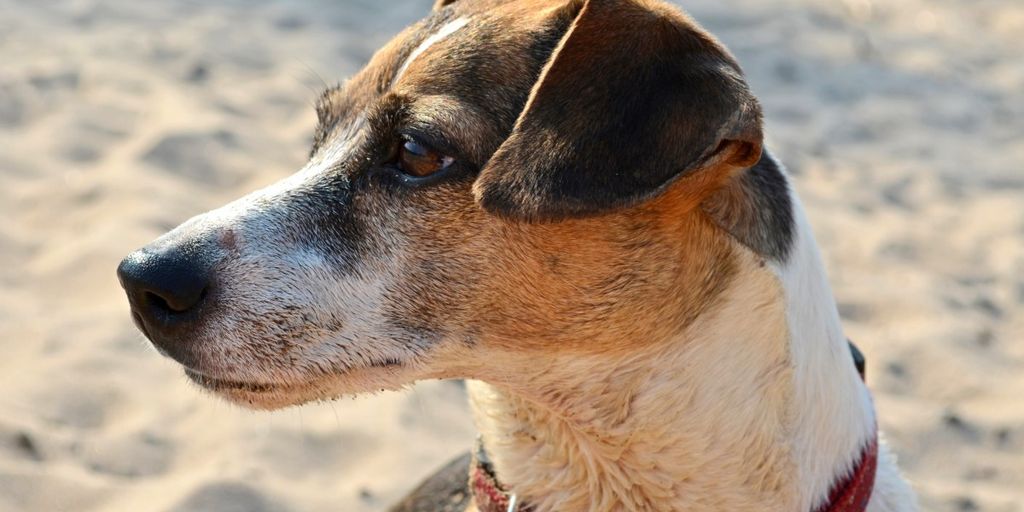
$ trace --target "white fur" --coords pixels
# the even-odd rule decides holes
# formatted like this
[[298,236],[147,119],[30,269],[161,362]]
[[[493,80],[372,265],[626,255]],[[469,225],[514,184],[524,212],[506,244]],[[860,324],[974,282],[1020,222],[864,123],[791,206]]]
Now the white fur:
[[846,472],[856,463],[860,448],[868,442],[874,428],[875,418],[869,394],[855,371],[830,288],[812,232],[796,194],[791,192],[795,225],[794,243],[789,257],[781,267],[775,266],[784,291],[794,371],[794,399],[797,404],[794,439],[799,477],[804,486],[801,493],[799,510],[810,510],[826,498],[836,475]]
[[463,27],[469,22],[469,18],[465,17],[461,17],[444,25],[435,33],[426,38],[422,43],[415,48],[404,62],[399,68],[395,75],[393,82],[397,82],[409,67],[411,63],[433,45],[447,37]]
[[[797,194],[790,188],[796,230],[791,253],[781,266],[773,266],[779,277],[785,294],[786,312],[793,361],[796,413],[794,440],[799,477],[802,485],[798,510],[810,510],[823,502],[838,475],[847,474],[858,461],[859,451],[868,441],[876,424],[875,412],[869,392],[855,370],[826,273],[811,228]],[[879,477],[879,485],[887,495],[890,488],[900,487],[904,506],[900,508],[885,508],[882,501],[875,499],[871,502],[870,511],[915,509],[913,494],[898,474],[887,447],[881,445],[878,475],[898,477],[889,481]]]

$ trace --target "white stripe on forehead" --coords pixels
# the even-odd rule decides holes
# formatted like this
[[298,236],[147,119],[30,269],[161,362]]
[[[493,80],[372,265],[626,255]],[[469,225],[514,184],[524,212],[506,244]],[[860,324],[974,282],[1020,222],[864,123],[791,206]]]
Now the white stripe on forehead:
[[467,24],[470,19],[466,17],[462,17],[448,23],[443,26],[435,33],[425,39],[419,46],[414,49],[396,73],[392,83],[396,83],[413,61],[432,45],[440,41],[458,30]]

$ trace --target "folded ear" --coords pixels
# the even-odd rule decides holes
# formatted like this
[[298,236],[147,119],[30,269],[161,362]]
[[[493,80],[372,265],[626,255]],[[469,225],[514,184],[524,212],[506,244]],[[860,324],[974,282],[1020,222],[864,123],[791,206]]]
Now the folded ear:
[[546,220],[601,213],[619,207],[634,205],[658,193],[678,176],[721,165],[748,167],[759,160],[762,140],[760,107],[747,88],[738,65],[723,47],[674,8],[633,0],[585,0],[572,25],[544,67],[512,131],[483,168],[474,186],[476,198],[487,211],[526,220]]

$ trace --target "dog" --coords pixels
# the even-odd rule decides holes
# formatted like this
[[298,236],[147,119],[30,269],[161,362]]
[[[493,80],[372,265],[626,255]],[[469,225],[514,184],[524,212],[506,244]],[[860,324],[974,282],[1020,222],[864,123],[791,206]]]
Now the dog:
[[656,0],[440,0],[425,19],[400,33],[346,84],[326,90],[317,102],[318,124],[309,161],[296,175],[187,222],[125,258],[117,270],[138,328],[196,384],[239,405],[265,410],[382,389],[400,389],[422,379],[465,379],[480,440],[476,456],[456,459],[392,510],[398,510],[905,511],[917,510],[915,497],[878,432],[871,397],[852,360],[813,235],[783,168],[764,147],[761,110],[736,61],[725,48],[682,12]]

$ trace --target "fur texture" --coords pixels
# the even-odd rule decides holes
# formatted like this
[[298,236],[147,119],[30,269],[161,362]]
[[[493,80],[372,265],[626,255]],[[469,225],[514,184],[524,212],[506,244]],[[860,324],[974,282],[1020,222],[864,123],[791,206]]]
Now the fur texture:
[[[760,113],[732,56],[689,18],[661,3],[636,0],[438,1],[434,13],[384,46],[357,77],[324,93],[317,105],[319,121],[309,163],[298,174],[186,223],[126,259],[121,270],[138,323],[161,350],[178,360],[195,382],[235,402],[259,409],[402,386],[428,378],[475,378],[470,388],[475,416],[501,478],[540,510],[809,510],[848,469],[875,421],[869,395],[853,369],[812,234],[779,166],[761,148]],[[871,512],[915,510],[913,497],[883,446]],[[168,283],[163,268],[199,268],[210,277],[194,306],[170,307],[148,283]],[[410,139],[455,163],[429,177],[406,175],[394,157]],[[636,71],[639,80],[610,79],[603,55]]]

